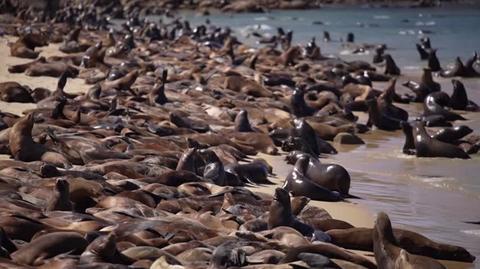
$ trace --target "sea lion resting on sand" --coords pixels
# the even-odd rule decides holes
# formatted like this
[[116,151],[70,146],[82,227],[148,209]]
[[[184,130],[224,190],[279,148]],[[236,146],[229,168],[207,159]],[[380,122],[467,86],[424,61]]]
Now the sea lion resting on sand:
[[402,268],[435,269],[445,269],[445,267],[436,260],[422,256],[414,255],[399,247],[394,235],[389,218],[385,213],[382,212],[378,214],[373,232],[373,248],[378,267],[386,269]]
[[17,160],[25,161],[27,162],[41,160],[63,167],[71,166],[64,156],[55,152],[48,151],[44,145],[34,142],[32,138],[33,118],[33,114],[30,114],[17,121],[10,131],[9,138],[9,145],[12,156]]
[[[393,229],[394,236],[398,246],[404,249],[410,253],[443,260],[452,260],[466,262],[472,262],[476,259],[469,252],[462,247],[438,243],[431,240],[417,233],[401,229]],[[373,240],[372,235],[373,229],[367,228],[350,228],[348,229],[335,229],[327,231],[327,234],[331,236],[333,243],[345,248],[369,251],[373,251]]]

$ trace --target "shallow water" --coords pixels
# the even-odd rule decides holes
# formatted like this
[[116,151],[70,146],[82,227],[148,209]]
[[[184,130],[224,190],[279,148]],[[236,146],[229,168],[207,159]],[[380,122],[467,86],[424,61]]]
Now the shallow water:
[[[436,158],[417,158],[401,154],[404,138],[401,132],[385,132],[377,130],[361,136],[367,145],[337,147],[340,153],[323,161],[340,163],[348,169],[352,176],[352,194],[362,197],[358,202],[366,205],[374,211],[384,211],[388,213],[395,224],[416,230],[436,240],[463,246],[477,256],[476,268],[480,268],[480,226],[463,223],[466,221],[480,221],[480,154],[474,155],[471,160],[463,160]],[[480,9],[449,7],[434,9],[421,9],[383,8],[379,9],[345,8],[298,11],[277,11],[266,14],[216,14],[207,18],[215,25],[229,26],[248,44],[254,45],[256,40],[248,35],[254,31],[266,34],[275,33],[277,27],[294,30],[294,42],[305,43],[314,35],[324,54],[340,55],[347,60],[356,59],[371,60],[372,55],[349,55],[343,51],[339,40],[345,37],[348,32],[354,32],[357,43],[385,43],[388,47],[387,53],[391,54],[406,76],[401,77],[397,83],[397,90],[402,90],[401,81],[413,78],[418,78],[420,70],[427,63],[421,62],[415,48],[415,43],[426,31],[431,39],[433,47],[439,49],[437,54],[444,68],[458,55],[465,61],[476,50],[480,50]],[[480,79],[465,79],[464,82],[470,98],[480,104]],[[470,126],[476,133],[480,132],[480,113],[466,113],[467,122],[460,123]],[[193,13],[186,13],[185,17],[195,24],[204,22],[207,17],[197,16]],[[442,85],[442,90],[451,93],[451,80],[436,78]],[[327,43],[321,42],[323,30],[329,31],[334,41]],[[420,106],[409,105],[404,107],[414,116],[420,113]],[[365,115],[361,115],[361,121],[365,119]],[[380,89],[383,85],[374,85]]]

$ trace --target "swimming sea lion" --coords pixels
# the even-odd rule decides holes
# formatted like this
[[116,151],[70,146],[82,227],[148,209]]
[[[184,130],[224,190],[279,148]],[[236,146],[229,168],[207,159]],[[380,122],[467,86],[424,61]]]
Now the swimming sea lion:
[[445,269],[445,267],[437,261],[427,257],[410,254],[405,250],[399,247],[397,241],[394,236],[390,221],[386,213],[380,212],[377,217],[373,233],[373,248],[378,267],[386,269],[402,268],[435,269]]
[[338,192],[329,190],[317,184],[312,180],[306,176],[309,164],[309,158],[303,156],[299,158],[296,162],[294,167],[285,180],[283,188],[287,190],[293,194],[293,196],[305,196],[311,199],[325,201],[337,201],[342,200],[342,196]]
[[416,148],[416,157],[444,157],[453,158],[470,159],[469,155],[461,149],[454,145],[442,142],[429,136],[425,129],[425,124],[422,120],[414,124],[413,132],[415,148]]

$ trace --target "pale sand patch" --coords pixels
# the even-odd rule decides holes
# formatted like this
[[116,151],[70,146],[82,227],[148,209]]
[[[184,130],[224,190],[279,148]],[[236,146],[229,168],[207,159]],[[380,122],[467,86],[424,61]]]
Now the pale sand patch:
[[[27,63],[33,60],[29,59],[24,59],[10,56],[10,50],[7,44],[16,40],[16,37],[7,36],[9,37],[0,37],[0,57],[1,61],[0,68],[0,82],[14,81],[28,86],[32,89],[40,87],[46,88],[52,91],[56,89],[58,80],[57,78],[49,77],[31,77],[27,76],[22,73],[18,74],[12,74],[8,72],[8,67],[12,65]],[[18,115],[22,115],[22,111],[29,109],[35,108],[37,104],[7,103],[0,101],[0,111],[13,113]],[[65,92],[72,93],[79,93],[86,92],[91,86],[84,83],[84,79],[73,79],[69,78],[65,88]],[[35,49],[41,51],[40,56],[48,57],[53,56],[61,56],[65,54],[58,50],[59,44],[51,44],[48,46]]]

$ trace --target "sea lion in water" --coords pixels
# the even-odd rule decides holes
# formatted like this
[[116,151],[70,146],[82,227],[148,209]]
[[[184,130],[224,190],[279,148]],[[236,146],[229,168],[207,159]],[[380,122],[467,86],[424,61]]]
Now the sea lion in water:
[[305,196],[311,199],[325,201],[339,201],[343,199],[339,192],[331,191],[317,184],[306,176],[309,164],[309,158],[304,156],[299,158],[296,162],[294,167],[285,180],[283,188],[287,190],[293,194],[293,196]]
[[289,155],[289,162],[294,163],[300,158],[308,158],[309,162],[305,175],[317,184],[328,189],[332,191],[336,191],[340,193],[345,196],[348,196],[349,192],[351,178],[347,170],[343,167],[337,164],[322,164],[319,159],[305,153],[301,154],[295,154]]
[[268,229],[272,229],[279,226],[288,226],[293,228],[301,233],[305,236],[312,236],[313,232],[314,232],[313,228],[299,221],[292,213],[290,198],[289,193],[284,189],[280,188],[276,188],[275,191],[274,198],[270,206],[268,218]]
[[428,269],[446,269],[444,266],[435,260],[427,257],[410,254],[405,250],[397,246],[397,241],[394,236],[390,221],[386,213],[380,212],[377,217],[373,233],[373,248],[375,256],[375,259],[379,268],[386,269],[405,268]]
[[84,251],[88,244],[87,240],[80,234],[75,232],[52,232],[38,237],[23,246],[18,250],[11,254],[12,260],[20,264],[29,265],[40,265],[45,260],[64,253],[80,254]]
[[417,157],[442,157],[453,158],[470,159],[469,155],[457,146],[440,141],[429,136],[425,129],[425,123],[422,121],[418,121],[414,123],[413,129],[414,143]]
[[[472,262],[476,259],[468,251],[461,247],[445,244],[435,242],[422,235],[415,232],[401,229],[393,229],[394,236],[398,246],[413,254],[420,255],[443,260],[450,260],[466,262]],[[333,243],[341,247],[358,250],[367,251],[373,251],[373,242],[372,235],[373,229],[369,228],[350,228],[348,229],[336,229],[327,231],[327,233],[331,238]]]

